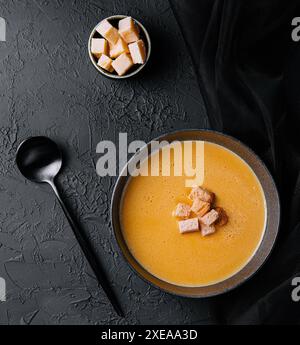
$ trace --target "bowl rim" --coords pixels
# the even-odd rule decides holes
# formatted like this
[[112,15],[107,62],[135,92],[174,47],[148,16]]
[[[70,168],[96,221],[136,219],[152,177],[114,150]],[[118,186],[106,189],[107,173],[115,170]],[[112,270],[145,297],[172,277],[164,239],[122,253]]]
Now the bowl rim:
[[[274,247],[278,234],[280,222],[280,200],[276,185],[272,176],[265,164],[254,151],[238,139],[232,136],[214,130],[206,129],[182,129],[160,135],[147,143],[141,150],[149,148],[151,142],[155,140],[161,141],[173,138],[170,142],[174,140],[182,141],[187,140],[203,140],[218,144],[232,151],[245,161],[253,171],[260,183],[264,194],[266,205],[266,217],[265,230],[263,236],[259,245],[255,252],[248,262],[240,270],[224,280],[207,286],[179,286],[165,281],[155,276],[148,271],[138,262],[130,251],[122,234],[120,222],[120,213],[121,197],[123,193],[130,176],[124,176],[123,172],[128,166],[129,162],[135,158],[136,153],[129,159],[119,174],[113,189],[110,208],[110,219],[113,230],[114,236],[118,245],[118,249],[132,271],[136,273],[140,278],[153,287],[172,295],[191,298],[201,298],[210,297],[222,294],[232,290],[244,283],[260,270],[269,257]],[[235,144],[247,157],[253,159],[251,163],[232,148]],[[229,147],[219,143],[222,139],[229,141]],[[185,135],[190,139],[182,139]],[[217,140],[207,140],[212,139],[210,136]],[[269,216],[272,211],[273,217]],[[261,169],[258,174],[257,169]]]
[[96,28],[102,20],[106,19],[107,20],[113,20],[122,19],[128,17],[128,15],[114,15],[107,17],[99,21],[92,30],[89,37],[88,42],[88,51],[89,57],[93,65],[96,69],[99,72],[106,77],[113,79],[126,79],[134,76],[137,74],[145,67],[149,60],[151,53],[151,41],[150,36],[147,30],[141,22],[134,18],[135,17],[130,16],[138,25],[143,32],[144,35],[147,41],[147,55],[145,63],[140,65],[140,66],[131,72],[122,76],[120,76],[116,74],[111,73],[98,66],[94,59],[93,55],[91,52],[91,41],[94,36],[96,32]]

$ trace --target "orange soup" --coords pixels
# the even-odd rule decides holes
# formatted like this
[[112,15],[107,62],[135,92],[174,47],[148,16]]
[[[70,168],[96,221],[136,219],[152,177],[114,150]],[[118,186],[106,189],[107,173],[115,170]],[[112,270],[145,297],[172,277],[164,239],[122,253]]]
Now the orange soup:
[[[247,264],[260,244],[265,228],[266,209],[264,195],[260,184],[255,174],[245,161],[229,150],[212,143],[204,142],[204,178],[202,187],[215,192],[217,196],[216,202],[225,209],[229,219],[228,223],[213,234],[203,237],[200,232],[181,234],[178,230],[178,220],[171,215],[178,202],[191,203],[188,197],[190,189],[185,186],[186,176],[173,176],[161,176],[141,176],[131,177],[124,191],[121,208],[121,221],[123,234],[129,249],[138,262],[153,275],[165,281],[182,286],[206,286],[224,280],[233,275]],[[161,162],[161,153],[153,153]],[[174,156],[171,155],[170,165],[174,165]]]

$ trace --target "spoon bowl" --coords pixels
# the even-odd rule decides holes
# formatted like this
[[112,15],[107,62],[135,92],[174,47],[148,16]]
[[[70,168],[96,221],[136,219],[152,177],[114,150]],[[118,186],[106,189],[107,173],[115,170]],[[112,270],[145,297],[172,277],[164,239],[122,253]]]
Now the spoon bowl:
[[18,167],[21,173],[28,179],[35,182],[40,183],[44,182],[53,181],[54,178],[58,173],[62,165],[62,155],[60,150],[56,143],[50,139],[41,135],[36,137],[32,137],[22,142],[19,146],[17,150],[16,161]]

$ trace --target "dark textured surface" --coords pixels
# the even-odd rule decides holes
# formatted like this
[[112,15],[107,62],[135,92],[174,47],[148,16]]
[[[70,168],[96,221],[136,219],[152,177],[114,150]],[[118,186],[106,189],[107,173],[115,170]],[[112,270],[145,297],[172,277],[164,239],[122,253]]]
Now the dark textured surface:
[[[7,20],[7,43],[0,42],[0,158],[0,275],[7,280],[7,302],[0,304],[0,324],[148,324],[211,323],[208,300],[190,300],[167,295],[149,286],[132,273],[118,251],[109,222],[109,205],[115,178],[98,178],[95,167],[98,156],[95,151],[97,143],[101,140],[117,140],[119,132],[128,132],[129,140],[137,139],[146,140],[173,129],[207,127],[207,120],[203,104],[183,40],[167,1],[84,1],[41,0],[29,1],[6,1],[0,1],[0,16]],[[107,272],[126,314],[126,319],[119,319],[114,313],[91,273],[58,204],[48,186],[39,186],[25,181],[18,172],[14,163],[15,152],[18,144],[26,137],[37,134],[50,136],[60,144],[65,154],[65,166],[59,178],[60,189],[88,235]],[[129,14],[143,22],[151,34],[153,48],[152,57],[143,74],[134,79],[126,81],[114,81],[102,78],[89,61],[86,45],[90,31],[100,19],[113,14]]]

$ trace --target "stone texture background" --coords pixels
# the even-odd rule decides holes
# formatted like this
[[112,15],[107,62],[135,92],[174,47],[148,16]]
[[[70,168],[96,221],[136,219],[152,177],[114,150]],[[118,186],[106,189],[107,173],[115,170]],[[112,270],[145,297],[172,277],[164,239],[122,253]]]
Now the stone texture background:
[[[180,298],[163,293],[145,283],[131,271],[118,251],[109,222],[109,205],[115,178],[99,178],[94,167],[97,161],[96,146],[100,140],[117,140],[119,132],[128,132],[129,140],[138,139],[147,141],[156,136],[175,129],[207,127],[207,119],[188,53],[176,22],[167,0],[96,1],[74,0],[2,0],[0,4],[0,16],[7,20],[7,42],[0,42],[0,276],[7,281],[7,301],[0,304],[0,324],[181,324],[213,323],[210,313],[209,300],[197,300]],[[58,182],[65,199],[90,239],[97,255],[105,268],[126,315],[125,319],[118,319],[101,290],[82,255],[70,228],[49,186],[36,185],[27,181],[18,173],[14,160],[17,146],[23,139],[33,135],[46,135],[57,141],[63,148],[65,163]],[[137,18],[149,29],[153,45],[152,57],[144,72],[133,80],[116,81],[103,78],[90,63],[87,51],[87,42],[91,30],[101,19],[112,14],[127,14]]]

